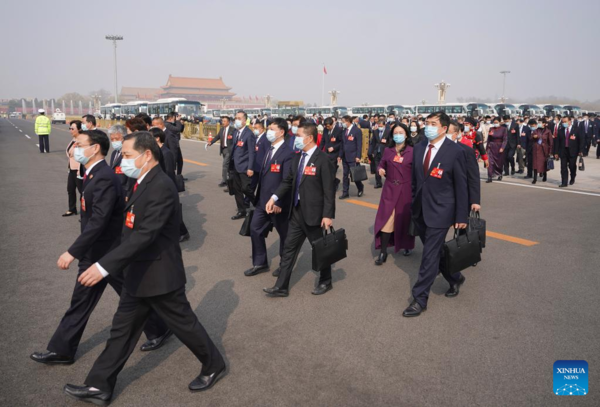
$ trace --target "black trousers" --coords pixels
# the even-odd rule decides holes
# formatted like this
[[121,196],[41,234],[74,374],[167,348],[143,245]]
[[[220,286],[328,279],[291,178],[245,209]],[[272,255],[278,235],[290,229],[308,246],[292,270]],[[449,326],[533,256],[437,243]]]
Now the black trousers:
[[68,177],[67,187],[68,197],[68,211],[72,212],[77,213],[77,197],[76,192],[80,192],[79,193],[81,197],[81,193],[83,180],[77,178],[77,170],[69,170]]
[[181,148],[177,148],[176,155],[176,172],[178,175],[182,175],[183,159]]
[[[108,283],[120,296],[123,291],[123,280],[122,276],[115,276],[109,275],[93,287],[85,287],[76,281],[69,308],[63,317],[49,343],[47,349],[58,354],[71,357],[75,356],[80,341],[86,326],[91,315],[102,295]],[[166,332],[167,327],[155,313],[152,313],[148,322],[143,328],[148,339],[153,339],[162,335]],[[79,271],[77,277],[78,277],[98,260],[85,257],[79,263]]]
[[39,148],[41,153],[45,152],[48,153],[50,152],[49,145],[49,135],[38,135],[39,139]]
[[110,336],[103,351],[95,362],[84,382],[87,386],[95,387],[103,391],[112,392],[115,386],[117,377],[135,348],[144,326],[152,311],[159,315],[182,343],[189,348],[202,364],[201,374],[209,375],[223,368],[225,363],[222,356],[193,312],[185,294],[185,286],[170,293],[153,297],[133,297],[124,290],[121,296],[118,308],[114,316]]
[[567,184],[569,180],[569,171],[570,173],[570,179],[573,180],[575,179],[577,170],[577,156],[571,156],[567,147],[567,151],[560,156],[561,170],[561,180],[563,185]]
[[588,156],[590,148],[591,148],[593,136],[589,136],[587,138],[586,136],[584,150],[583,152],[584,156]]
[[441,272],[450,285],[456,284],[462,276],[462,273],[450,274],[446,272],[443,256],[443,249],[447,233],[450,228],[435,228],[427,227],[422,217],[414,219],[416,230],[423,244],[423,252],[417,281],[412,289],[413,298],[423,307],[427,306],[430,290],[438,274]]
[[526,156],[527,176],[530,177],[532,176],[533,172],[533,150],[529,150],[531,151],[527,151]]
[[244,213],[246,210],[246,206],[244,200],[244,195],[250,202],[254,202],[254,195],[253,191],[251,187],[251,178],[245,173],[238,173],[237,171],[233,170],[230,175],[233,179],[234,194],[238,212]]
[[287,213],[283,212],[279,214],[268,214],[263,207],[259,206],[255,208],[250,228],[251,232],[252,256],[253,266],[257,266],[268,265],[266,243],[264,235],[265,230],[273,223],[279,235],[280,245],[279,255],[283,260],[283,252],[288,231],[289,221]]
[[375,177],[377,187],[382,185],[382,177],[379,175],[378,168],[382,158],[382,156],[379,152],[374,155],[374,159]]
[[181,202],[180,205],[180,236],[183,236],[187,234],[188,232],[188,230],[183,220],[183,210]]
[[335,187],[337,191],[338,186],[340,183],[341,182],[339,178],[337,178],[337,173],[339,166],[337,158],[338,158],[338,154],[336,153],[327,153],[328,155],[329,160],[332,162],[335,167],[335,176],[336,174],[335,183]]
[[600,139],[597,143],[596,148],[596,157],[599,158],[600,158]]
[[[343,169],[343,194],[345,195],[349,194],[350,178],[350,167],[353,167],[360,164],[355,162],[347,163],[342,157]],[[363,182],[359,181],[355,182],[356,188],[357,186],[358,191],[362,191],[364,188]]]
[[505,175],[508,175],[509,171],[509,166],[512,171],[516,170],[515,169],[515,155],[517,147],[516,146],[512,147],[508,145],[507,144],[505,155],[504,167],[504,171]]
[[[323,236],[321,226],[310,226],[305,223],[300,207],[301,203],[292,209],[292,215],[289,224],[287,236],[284,247],[280,267],[280,273],[275,285],[282,289],[289,289],[289,284],[293,268],[306,237],[311,242]],[[320,272],[319,284],[326,283],[330,283],[332,279],[331,272],[331,266]]]

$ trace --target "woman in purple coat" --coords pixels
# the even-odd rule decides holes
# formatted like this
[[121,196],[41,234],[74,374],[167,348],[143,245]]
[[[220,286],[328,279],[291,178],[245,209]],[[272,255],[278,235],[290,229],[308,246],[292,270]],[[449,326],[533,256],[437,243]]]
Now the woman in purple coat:
[[394,137],[390,141],[391,147],[386,148],[378,168],[379,175],[386,178],[382,192],[374,226],[375,248],[380,249],[380,253],[374,264],[381,265],[387,260],[387,246],[395,246],[395,253],[404,248],[404,256],[409,256],[415,244],[415,238],[408,233],[411,216],[410,210],[412,197],[411,186],[413,155],[413,149],[411,139],[408,135],[409,131],[405,124],[398,124],[391,127],[391,133]]
[[552,132],[546,126],[546,121],[543,117],[539,122],[534,119],[529,120],[528,124],[532,128],[531,141],[533,143],[532,150],[532,158],[533,178],[532,185],[537,183],[538,174],[543,175],[542,182],[546,182],[547,178],[547,159],[551,156],[553,144]]
[[494,118],[488,134],[487,145],[486,149],[488,156],[489,163],[488,168],[488,178],[487,183],[491,183],[494,176],[498,176],[498,180],[501,181],[504,161],[504,152],[506,148],[508,135],[506,127],[500,126],[500,118]]

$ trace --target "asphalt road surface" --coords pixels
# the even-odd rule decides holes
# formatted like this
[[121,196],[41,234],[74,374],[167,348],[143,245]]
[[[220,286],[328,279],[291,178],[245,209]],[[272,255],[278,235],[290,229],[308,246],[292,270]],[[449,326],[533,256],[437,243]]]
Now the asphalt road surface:
[[[192,307],[226,358],[230,373],[209,392],[192,395],[186,386],[200,372],[200,364],[175,337],[160,350],[150,353],[135,351],[119,377],[112,405],[116,406],[600,406],[599,254],[600,195],[597,191],[600,161],[587,160],[586,181],[563,190],[556,188],[557,171],[552,172],[548,183],[534,187],[516,177],[482,185],[483,209],[490,233],[481,264],[464,272],[467,279],[457,298],[444,298],[448,283],[440,276],[434,284],[426,313],[410,320],[400,315],[411,299],[411,287],[417,277],[422,247],[419,241],[412,257],[391,256],[383,267],[374,267],[373,226],[380,190],[374,190],[372,176],[361,199],[351,187],[352,201],[337,201],[335,227],[345,227],[349,240],[349,257],[334,266],[334,290],[317,298],[310,293],[318,277],[310,271],[311,253],[307,243],[293,274],[290,298],[267,298],[261,288],[274,285],[270,272],[248,278],[242,272],[251,266],[249,238],[237,235],[242,222],[229,220],[235,212],[234,199],[220,189],[221,160],[216,146],[206,151],[202,142],[182,141],[187,191],[180,195],[191,240],[182,244],[188,282],[187,291]],[[58,270],[55,262],[79,234],[78,217],[61,218],[67,207],[67,162],[64,150],[70,138],[65,125],[55,125],[50,138],[51,154],[40,154],[32,121],[0,119],[0,313],[1,333],[0,406],[70,406],[78,404],[62,394],[64,383],[80,384],[104,346],[119,298],[108,287],[85,331],[74,366],[40,366],[28,358],[33,351],[43,351],[68,305],[76,276],[76,264],[67,271]],[[553,363],[557,360],[587,360],[590,370],[589,395],[563,398],[553,394]],[[269,253],[275,267],[279,263],[277,233],[268,236]]]

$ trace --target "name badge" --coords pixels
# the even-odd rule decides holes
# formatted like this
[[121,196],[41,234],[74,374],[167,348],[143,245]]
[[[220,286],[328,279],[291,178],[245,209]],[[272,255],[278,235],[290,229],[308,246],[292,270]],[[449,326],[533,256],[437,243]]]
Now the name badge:
[[259,147],[257,146],[255,146],[255,151],[258,152],[259,151]]
[[82,195],[81,200],[81,209],[82,211],[86,211],[86,208],[85,199]]
[[273,173],[280,173],[281,169],[281,165],[279,164],[271,164],[270,171]]
[[348,139],[348,141],[354,141],[354,137],[353,136],[349,136]]
[[239,140],[241,141],[238,141],[236,145],[239,147],[243,147],[244,144],[243,141]]
[[403,161],[403,157],[398,155],[396,155],[393,160],[394,162],[399,163],[401,164]]
[[439,167],[433,169],[430,174],[431,176],[436,178],[441,180],[444,170],[439,168]]
[[330,140],[330,142],[335,142],[336,140],[333,136]]
[[133,212],[132,213],[133,207],[132,210],[128,212],[127,213],[126,217],[125,226],[131,229],[133,229],[134,225],[135,216]]
[[230,140],[234,137],[232,135],[228,135],[227,138],[229,140]]
[[575,140],[577,138],[573,135],[571,136],[570,137],[571,140]]
[[386,139],[382,139],[381,142],[383,144],[384,144],[388,141]]
[[117,166],[116,168],[115,166],[115,174],[124,174],[122,170],[121,166]]
[[305,167],[304,171],[304,175],[313,176],[317,175],[316,174],[316,167],[312,166],[308,167]]
[[511,133],[515,133],[517,131],[513,129],[511,132]]

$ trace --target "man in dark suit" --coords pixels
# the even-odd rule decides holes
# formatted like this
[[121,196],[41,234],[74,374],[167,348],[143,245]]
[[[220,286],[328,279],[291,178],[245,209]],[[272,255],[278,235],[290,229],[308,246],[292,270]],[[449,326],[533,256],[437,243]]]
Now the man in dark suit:
[[[167,114],[165,126],[176,138],[178,142],[181,140],[181,133],[184,129],[184,123],[179,119],[179,115],[175,112],[171,112]],[[183,159],[181,149],[178,143],[176,151],[172,151],[176,157],[176,162],[177,166],[176,170],[177,176],[182,174]]]
[[237,213],[230,219],[235,220],[244,218],[246,215],[246,204],[243,197],[248,198],[249,202],[254,201],[254,193],[251,187],[251,179],[254,174],[254,158],[256,153],[255,148],[256,138],[252,131],[246,126],[247,114],[240,110],[235,117],[235,123],[236,131],[234,135],[229,170],[230,168],[230,176],[233,180],[233,184],[235,199],[237,207]]
[[523,155],[525,159],[525,163],[527,170],[526,175],[523,179],[530,179],[533,175],[533,146],[532,133],[533,129],[529,125],[529,120],[523,122],[523,126],[521,132],[521,150]]
[[567,182],[570,173],[570,178],[569,185],[574,185],[577,168],[577,157],[583,155],[585,140],[583,135],[572,123],[572,117],[564,117],[562,120],[562,126],[558,131],[557,139],[554,141],[553,150],[556,159],[560,158],[561,166],[561,185],[558,187],[567,187]]
[[520,143],[517,147],[516,155],[517,157],[518,169],[517,173],[522,175],[525,171],[525,165],[530,165],[529,161],[526,163],[528,157],[527,156],[528,139],[530,139],[531,131],[527,124],[528,119],[518,119],[518,132],[520,139],[519,138]]
[[594,139],[594,128],[593,121],[591,121],[588,113],[584,113],[582,120],[579,123],[578,128],[579,126],[579,131],[584,139],[585,145],[584,143],[584,148],[582,152],[583,153],[583,157],[587,157],[592,144],[592,140]]
[[153,309],[158,314],[175,334],[194,354],[202,364],[200,375],[189,384],[191,391],[203,391],[212,387],[225,372],[226,368],[223,358],[192,310],[185,293],[186,278],[179,242],[179,202],[177,190],[171,180],[159,167],[159,147],[150,133],[142,131],[133,133],[125,137],[122,149],[126,174],[137,179],[133,192],[125,207],[126,215],[121,244],[105,255],[80,275],[78,280],[83,286],[92,287],[104,281],[105,277],[125,273],[124,287],[106,347],[94,364],[82,386],[66,385],[64,389],[65,393],[77,399],[106,406],[110,402],[119,372],[123,369],[141,333],[141,329]]
[[562,116],[558,114],[554,117],[553,121],[551,117],[549,120],[549,124],[548,126],[552,133],[552,137],[553,137],[555,142],[558,136],[558,132],[561,127],[562,120]]
[[[81,233],[68,250],[61,255],[57,263],[59,268],[66,270],[75,259],[79,260],[79,276],[112,248],[120,242],[125,201],[121,195],[122,191],[120,183],[113,171],[106,163],[105,158],[109,148],[109,139],[103,132],[96,130],[82,132],[77,138],[76,148],[80,149],[80,154],[75,155],[80,163],[86,166],[81,203]],[[123,279],[121,275],[114,275],[91,288],[76,282],[69,308],[63,317],[47,347],[48,352],[35,352],[30,356],[34,361],[47,364],[73,364],[78,346],[90,316],[101,297],[107,284],[111,285],[119,295],[122,293]],[[155,316],[146,326],[145,332],[149,339],[155,339],[167,334],[167,327]],[[160,339],[159,348],[168,336]]]
[[234,142],[233,141],[235,129],[230,124],[230,118],[226,116],[221,118],[221,127],[218,133],[208,145],[211,146],[220,140],[220,145],[219,152],[223,159],[222,174],[222,181],[218,185],[219,187],[223,187],[227,186],[227,181],[229,174],[229,169],[231,153]]
[[121,167],[121,159],[122,161],[121,149],[123,138],[127,133],[127,128],[123,125],[118,124],[111,126],[108,130],[108,132],[113,150],[111,154],[109,166],[117,176],[123,189],[122,197],[125,198],[129,190],[133,184],[130,178],[123,173]]
[[[361,129],[354,125],[351,117],[347,115],[342,118],[343,133],[342,136],[342,144],[340,149],[338,161],[343,164],[343,192],[339,199],[345,199],[349,197],[349,190],[350,182],[349,178],[350,174],[350,168],[360,165],[360,160],[362,153],[362,133]],[[358,197],[362,196],[364,192],[364,187],[363,182],[359,181],[354,183],[358,190]]]
[[[299,128],[295,144],[302,152],[294,156],[291,162],[291,170],[289,174],[282,182],[266,205],[266,213],[276,213],[280,201],[291,195],[291,204],[288,211],[289,223],[288,232],[280,265],[280,272],[274,287],[263,289],[270,296],[285,297],[289,296],[289,284],[293,267],[304,242],[307,237],[310,243],[322,236],[323,229],[328,229],[332,226],[335,215],[334,166],[326,155],[316,145],[318,134],[316,126],[311,123],[306,123]],[[320,271],[319,283],[311,294],[321,295],[332,289],[331,266]]]
[[[288,229],[289,197],[285,197],[277,202],[274,213],[266,213],[266,205],[281,183],[289,175],[292,158],[296,155],[284,140],[287,129],[287,122],[282,118],[275,118],[264,138],[270,143],[260,167],[256,169],[255,175],[258,179],[258,186],[254,203],[255,207],[251,225],[252,261],[254,266],[243,273],[247,276],[254,276],[269,269],[264,233],[273,224],[278,232],[280,240],[280,257],[283,258],[283,251]],[[276,277],[279,273],[279,268],[273,273]]]
[[380,162],[389,139],[390,128],[386,126],[384,121],[382,121],[374,127],[369,143],[369,147],[368,154],[374,168],[375,169],[376,189],[382,187],[382,179],[377,170],[377,168]]
[[446,272],[442,258],[443,245],[449,228],[454,225],[455,229],[463,229],[467,227],[469,194],[464,150],[445,137],[450,123],[450,118],[443,112],[436,112],[427,116],[425,134],[428,141],[417,144],[414,148],[412,183],[413,198],[411,210],[416,230],[423,244],[423,253],[417,281],[412,289],[413,300],[403,313],[404,317],[416,317],[426,310],[430,289],[440,271],[451,286],[446,294],[447,298],[458,295],[460,286],[465,280],[461,273],[451,274]]
[[265,128],[262,121],[257,121],[253,126],[253,132],[256,138],[255,149],[255,155],[253,168],[254,172],[251,182],[251,190],[255,193],[257,184],[258,184],[260,172],[267,152],[270,148],[271,144],[265,136]]
[[510,174],[513,175],[515,174],[515,154],[517,149],[520,144],[520,138],[519,127],[516,121],[511,120],[510,116],[503,116],[504,124],[507,129],[507,141],[505,157],[504,168],[504,175],[507,176],[509,175],[509,164],[510,166]]
[[156,118],[152,119],[152,127],[156,127],[160,129],[165,132],[165,139],[164,143],[167,149],[171,151],[177,163],[177,157],[176,155],[178,150],[180,150],[180,141],[174,133],[166,127],[164,121],[160,116]]
[[[335,175],[337,175],[338,165],[338,159],[342,141],[342,129],[334,124],[333,118],[329,117],[324,120],[324,131],[323,138],[324,142],[322,142],[323,150],[325,152],[335,168]],[[339,187],[340,181],[336,176],[335,181],[335,186],[336,192]]]
[[596,116],[595,114],[589,116],[593,119],[594,127],[594,135],[593,142],[596,147],[596,158],[600,160],[600,116]]

